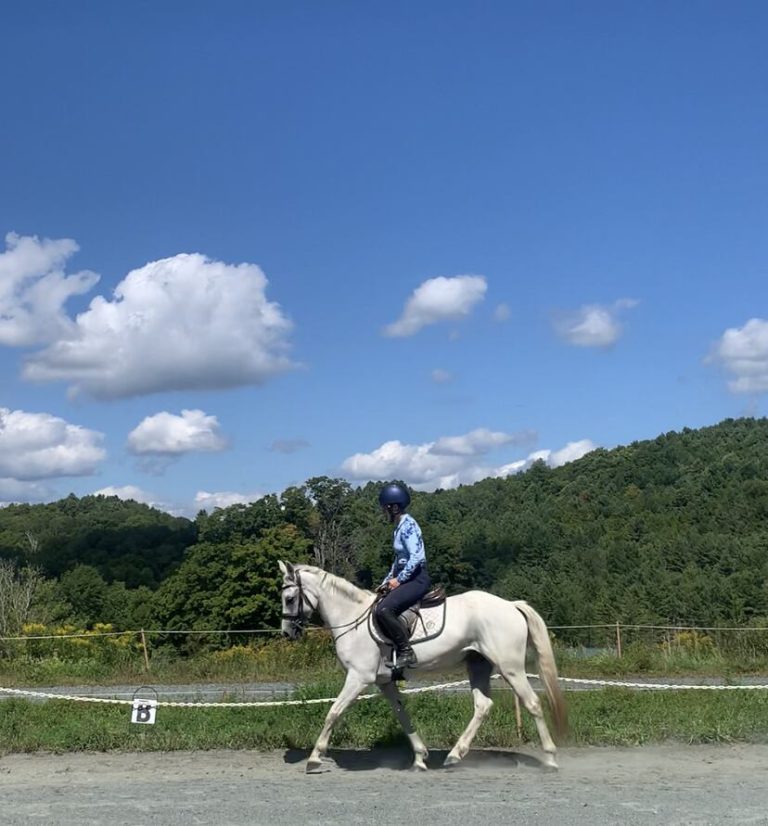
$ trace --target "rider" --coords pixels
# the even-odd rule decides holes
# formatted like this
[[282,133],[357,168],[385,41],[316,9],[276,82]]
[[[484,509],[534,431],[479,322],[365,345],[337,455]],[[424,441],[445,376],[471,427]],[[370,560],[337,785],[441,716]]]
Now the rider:
[[375,612],[379,625],[394,644],[397,653],[392,662],[385,663],[389,667],[403,668],[417,665],[417,659],[410,644],[407,630],[399,615],[417,602],[430,590],[431,583],[426,564],[426,559],[421,531],[417,521],[405,511],[410,503],[410,495],[404,487],[398,484],[390,484],[381,489],[379,503],[394,526],[393,543],[395,557],[389,572],[378,589],[387,595],[376,603]]

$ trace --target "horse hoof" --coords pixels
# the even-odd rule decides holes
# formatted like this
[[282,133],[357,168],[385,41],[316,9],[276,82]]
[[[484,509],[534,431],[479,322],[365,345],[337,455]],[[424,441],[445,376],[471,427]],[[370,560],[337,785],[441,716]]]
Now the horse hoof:
[[427,766],[423,763],[414,763],[411,767],[410,771],[414,773],[422,772],[426,772],[428,770]]
[[449,768],[458,765],[461,761],[461,759],[457,757],[452,755],[448,755],[445,760],[443,764],[443,768]]
[[315,774],[324,773],[330,771],[330,766],[326,764],[321,760],[308,760],[306,765],[305,772],[308,774]]
[[545,758],[542,764],[543,769],[547,772],[554,773],[559,771],[559,766],[554,758]]

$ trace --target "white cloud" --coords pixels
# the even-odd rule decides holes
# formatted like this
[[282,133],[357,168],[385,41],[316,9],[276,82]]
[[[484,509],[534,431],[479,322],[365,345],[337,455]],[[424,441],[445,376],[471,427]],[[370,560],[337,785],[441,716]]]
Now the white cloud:
[[499,322],[503,322],[509,319],[511,315],[511,311],[508,305],[504,303],[500,303],[494,310],[493,317],[494,321]]
[[352,478],[358,480],[404,478],[413,484],[422,483],[449,473],[455,468],[464,464],[463,459],[452,456],[439,456],[431,453],[432,443],[417,445],[404,444],[397,440],[391,440],[383,444],[370,453],[357,453],[342,462],[342,470]]
[[136,486],[130,485],[122,486],[108,486],[95,491],[92,495],[101,495],[107,497],[113,496],[125,501],[131,500],[152,506],[159,505],[155,497],[151,494]]
[[225,491],[221,492],[216,492],[198,491],[195,497],[195,504],[198,510],[204,510],[211,511],[215,508],[225,508],[235,504],[249,504],[263,498],[264,494],[255,492],[245,494]]
[[6,506],[13,503],[44,502],[51,499],[53,495],[51,490],[47,487],[37,482],[23,482],[16,479],[8,478],[0,478],[0,507]]
[[0,407],[0,477],[9,477],[16,480],[27,481],[58,477],[91,475],[107,454],[101,445],[103,434],[67,422],[62,419],[46,413],[32,413]]
[[489,475],[499,479],[522,471],[529,467],[535,460],[540,459],[545,461],[550,451],[539,451],[538,454],[531,454],[525,459],[517,460],[513,462],[494,468]]
[[92,495],[114,496],[125,501],[132,500],[164,512],[174,516],[182,516],[193,519],[195,513],[188,508],[162,499],[152,493],[133,485],[116,486],[110,485],[96,491]]
[[452,373],[446,370],[437,368],[431,372],[431,378],[433,382],[439,384],[451,382],[454,378]]
[[181,254],[153,262],[129,273],[115,289],[113,301],[100,296],[93,299],[88,309],[76,317],[72,332],[28,359],[23,374],[26,379],[41,381],[62,380],[71,382],[71,393],[85,392],[96,398],[113,399],[174,390],[218,389],[262,382],[295,366],[287,357],[287,337],[292,327],[277,303],[266,301],[267,278],[258,266],[251,264],[230,265],[195,254]]
[[623,298],[610,305],[584,305],[578,311],[567,312],[554,319],[554,327],[559,336],[571,345],[586,347],[609,347],[617,341],[622,332],[622,326],[617,318],[620,311],[634,307],[638,302],[632,299]]
[[192,452],[220,452],[228,446],[220,431],[217,416],[207,415],[201,410],[194,410],[182,410],[181,415],[177,415],[164,411],[145,418],[129,435],[128,440],[129,451],[138,455],[148,455],[177,456]]
[[581,440],[567,443],[566,446],[556,451],[551,452],[545,460],[551,467],[556,468],[581,458],[588,453],[596,449],[598,446],[588,439]]
[[484,454],[495,448],[510,444],[517,444],[530,443],[536,439],[536,434],[529,431],[512,434],[500,432],[494,432],[484,428],[480,428],[460,436],[442,437],[432,444],[431,453],[438,455],[471,456]]
[[52,240],[21,236],[9,232],[5,237],[6,251],[0,254],[0,344],[11,346],[27,346],[44,343],[73,334],[73,324],[62,309],[71,296],[84,294],[96,284],[99,278],[94,272],[82,271],[68,276],[64,274],[64,264],[79,248],[71,239]]
[[384,334],[393,337],[404,337],[413,335],[424,327],[441,321],[459,319],[468,315],[474,306],[484,298],[487,288],[486,280],[483,276],[461,275],[452,277],[438,277],[426,280],[413,293],[407,301],[401,317],[395,322],[385,327]]
[[417,489],[428,490],[453,488],[461,484],[471,484],[487,477],[503,477],[525,470],[538,460],[544,461],[552,467],[557,467],[579,458],[597,447],[589,440],[569,443],[559,451],[539,450],[531,453],[524,459],[501,465],[493,465],[477,461],[478,457],[502,445],[530,443],[536,434],[526,431],[512,435],[478,429],[463,436],[443,438],[419,445],[404,444],[396,440],[386,442],[370,453],[358,453],[342,462],[342,469],[351,479],[362,481],[400,478]]
[[570,442],[559,450],[553,451],[549,449],[538,450],[531,453],[525,458],[494,469],[493,476],[498,477],[505,477],[526,470],[538,461],[542,461],[552,468],[556,468],[581,458],[588,453],[596,449],[597,445],[588,439]]
[[718,363],[728,372],[735,377],[727,383],[733,393],[759,393],[768,392],[768,320],[753,317],[742,328],[730,328],[726,330],[716,344],[708,361]]

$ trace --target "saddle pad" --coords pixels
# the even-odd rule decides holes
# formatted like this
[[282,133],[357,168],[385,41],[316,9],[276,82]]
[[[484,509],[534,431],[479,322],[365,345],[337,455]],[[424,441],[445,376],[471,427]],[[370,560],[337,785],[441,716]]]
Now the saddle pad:
[[[438,636],[443,630],[445,623],[445,615],[447,602],[443,602],[435,606],[420,609],[416,612],[409,608],[403,613],[402,618],[406,619],[409,630],[411,644],[416,644]],[[371,613],[368,624],[370,634],[378,644],[392,645],[391,641],[382,635]]]

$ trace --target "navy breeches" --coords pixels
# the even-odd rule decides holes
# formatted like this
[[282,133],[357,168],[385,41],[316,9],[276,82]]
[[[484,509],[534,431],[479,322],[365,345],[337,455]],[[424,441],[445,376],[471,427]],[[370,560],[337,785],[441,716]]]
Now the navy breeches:
[[399,615],[420,600],[431,589],[431,580],[425,568],[421,568],[414,577],[391,591],[377,603],[376,608],[377,613],[383,610],[391,610],[395,615]]

